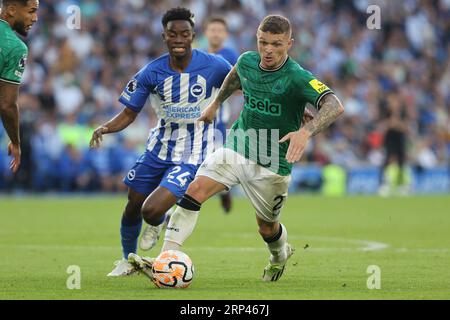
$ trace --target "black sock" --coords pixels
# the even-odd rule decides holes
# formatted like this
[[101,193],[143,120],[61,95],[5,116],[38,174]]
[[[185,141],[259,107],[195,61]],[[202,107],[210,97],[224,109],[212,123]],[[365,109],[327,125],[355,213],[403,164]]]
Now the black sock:
[[263,238],[263,240],[267,243],[272,243],[280,239],[280,238],[282,234],[282,225],[280,224],[279,230],[274,236],[267,238]]
[[177,205],[187,210],[194,211],[200,211],[201,205],[199,202],[190,196],[186,194],[177,202]]

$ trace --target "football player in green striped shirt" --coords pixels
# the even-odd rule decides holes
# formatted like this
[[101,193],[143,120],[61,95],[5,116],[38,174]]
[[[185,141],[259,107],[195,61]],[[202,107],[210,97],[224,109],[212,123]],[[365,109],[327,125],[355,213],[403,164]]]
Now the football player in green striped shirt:
[[[286,200],[292,165],[301,159],[309,139],[325,129],[343,113],[344,108],[333,92],[310,73],[289,57],[288,52],[293,44],[290,21],[281,16],[273,15],[265,18],[261,23],[257,32],[258,52],[248,52],[243,54],[225,80],[216,98],[204,111],[199,121],[212,122],[220,105],[236,90],[242,89],[245,99],[244,107],[237,121],[233,124],[224,147],[217,150],[204,161],[184,196],[180,199],[167,227],[162,251],[171,250],[178,250],[193,230],[200,210],[201,204],[215,194],[240,184],[254,207],[259,231],[270,252],[269,263],[264,269],[262,280],[267,281],[277,281],[283,273],[287,261],[293,252],[293,248],[287,243],[287,228],[279,222],[281,210]],[[307,102],[319,109],[316,115],[306,124],[303,120]]]
[[0,114],[3,125],[10,139],[8,146],[8,154],[13,157],[10,167],[13,172],[17,171],[20,165],[20,156],[21,152],[20,148],[19,125],[19,112],[17,101],[20,86],[27,59],[28,49],[26,45],[16,34],[16,32],[22,36],[26,37],[33,24],[38,20],[37,13],[39,2],[38,0],[3,0],[1,8],[0,21]]

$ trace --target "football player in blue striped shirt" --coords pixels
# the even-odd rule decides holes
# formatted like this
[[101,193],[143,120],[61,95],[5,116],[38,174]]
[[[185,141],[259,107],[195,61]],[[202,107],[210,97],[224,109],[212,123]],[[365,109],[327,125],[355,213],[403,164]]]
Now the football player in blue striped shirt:
[[150,133],[145,151],[139,158],[123,180],[128,187],[128,200],[122,217],[120,230],[123,256],[122,260],[117,261],[116,266],[108,276],[120,276],[132,274],[137,271],[127,260],[129,253],[136,253],[138,240],[143,220],[151,226],[158,226],[159,232],[166,218],[165,213],[183,196],[204,158],[214,150],[214,140],[215,136],[213,124],[196,123],[202,112],[213,100],[226,76],[232,67],[224,58],[191,48],[195,36],[193,14],[186,8],[175,8],[166,12],[162,19],[164,30],[163,39],[167,46],[168,53],[147,64],[127,84],[119,99],[125,107],[118,115],[95,130],[90,143],[91,147],[98,147],[102,140],[102,135],[122,131],[134,121],[148,99],[155,111],[159,121]]

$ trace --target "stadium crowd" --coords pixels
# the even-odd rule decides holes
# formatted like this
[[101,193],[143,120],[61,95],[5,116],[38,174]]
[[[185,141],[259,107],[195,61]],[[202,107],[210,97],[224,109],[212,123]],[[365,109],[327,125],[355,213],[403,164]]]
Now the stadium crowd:
[[[185,0],[116,0],[50,0],[40,2],[39,20],[26,40],[30,50],[19,102],[21,113],[22,166],[14,180],[8,168],[9,159],[6,154],[7,135],[0,129],[0,190],[65,191],[123,191],[122,177],[143,150],[150,129],[157,122],[151,108],[145,108],[133,125],[120,134],[108,135],[102,148],[90,150],[87,145],[93,129],[123,108],[116,100],[131,76],[154,58],[166,52],[161,37],[161,16],[169,7],[187,6],[196,14],[197,48],[206,48],[206,41],[202,34],[202,23],[212,14],[222,14],[228,23],[230,31],[229,45],[241,52],[256,49],[255,33],[261,18],[270,13],[279,13],[288,17],[293,24],[295,42],[291,55],[337,93],[346,108],[344,116],[327,132],[316,137],[309,146],[303,161],[321,164],[334,163],[346,168],[361,165],[382,166],[385,160],[384,135],[389,126],[396,125],[406,136],[407,164],[421,168],[450,164],[450,0],[406,0],[402,1],[332,0],[313,1],[307,0]],[[370,30],[366,24],[370,13],[365,12],[370,4],[377,4],[381,9],[381,29]],[[73,28],[74,14],[70,5],[81,7],[81,29]],[[241,108],[241,98],[233,97],[232,118],[236,118]]]

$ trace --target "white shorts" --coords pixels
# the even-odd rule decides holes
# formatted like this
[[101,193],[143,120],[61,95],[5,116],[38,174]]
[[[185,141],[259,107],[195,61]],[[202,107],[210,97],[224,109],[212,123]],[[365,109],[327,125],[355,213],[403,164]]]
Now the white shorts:
[[226,148],[220,148],[206,158],[197,172],[196,176],[206,176],[224,185],[229,189],[238,184],[240,184],[254,207],[258,216],[263,220],[269,222],[274,222],[278,220],[282,208],[287,198],[289,184],[292,176],[281,176],[261,166],[230,149]]

